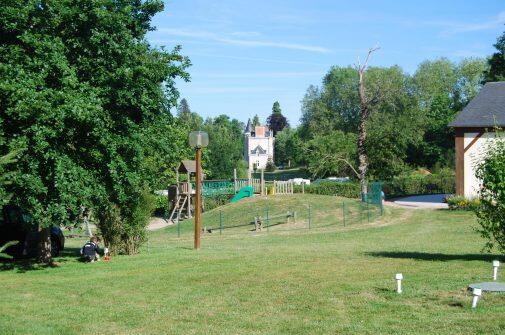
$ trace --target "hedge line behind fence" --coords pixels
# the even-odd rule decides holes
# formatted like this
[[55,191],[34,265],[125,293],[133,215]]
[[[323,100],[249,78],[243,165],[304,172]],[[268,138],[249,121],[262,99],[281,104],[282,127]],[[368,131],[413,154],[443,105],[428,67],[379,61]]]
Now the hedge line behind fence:
[[[455,192],[455,177],[453,171],[438,174],[420,175],[411,175],[399,176],[389,181],[383,182],[383,188],[386,198],[420,194],[451,194]],[[351,198],[360,198],[360,186],[358,182],[337,183],[328,181],[317,184],[306,185],[304,188],[306,193],[325,195],[333,195]],[[302,193],[302,186],[295,186],[294,193]]]
[[[356,199],[361,197],[360,187],[359,183],[353,182],[340,183],[327,181],[329,182],[322,182],[317,184],[305,185],[304,188],[305,193],[313,194],[339,196],[349,198],[354,198]],[[295,186],[294,191],[296,193],[302,193],[302,186]]]
[[455,177],[453,171],[447,171],[438,174],[420,175],[421,174],[413,175],[408,175],[395,177],[393,180],[384,182],[383,185],[383,190],[388,198],[408,195],[425,194],[450,194],[455,192]]

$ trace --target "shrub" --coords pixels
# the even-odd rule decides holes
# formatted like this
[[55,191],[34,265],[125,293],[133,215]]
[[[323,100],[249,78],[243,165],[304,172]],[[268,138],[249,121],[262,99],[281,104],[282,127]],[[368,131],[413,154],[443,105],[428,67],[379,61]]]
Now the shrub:
[[146,190],[141,192],[138,203],[134,204],[128,213],[122,213],[120,208],[116,205],[112,204],[102,207],[96,214],[97,224],[106,246],[109,247],[111,254],[133,254],[138,253],[140,247],[146,240],[146,230],[150,217],[154,210],[156,201],[155,196]]
[[449,207],[449,209],[454,210],[476,210],[479,206],[481,201],[477,198],[471,198],[469,199],[462,196],[452,196],[445,199]]
[[486,247],[490,250],[496,245],[501,252],[505,252],[505,142],[500,140],[494,145],[490,146],[487,156],[477,169],[476,176],[482,182],[479,194],[482,203],[475,210],[478,220],[479,227],[478,232],[487,240]]
[[269,157],[266,165],[265,170],[267,172],[274,172],[276,170],[276,166],[275,166],[273,161],[271,157]]
[[155,198],[155,208],[154,212],[156,216],[157,215],[162,216],[167,214],[168,207],[168,200],[166,195],[156,195]]
[[[360,198],[361,191],[359,183],[354,182],[340,183],[328,181],[324,181],[317,184],[305,185],[304,189],[306,193],[312,194],[327,195],[338,196],[350,198]],[[294,187],[294,193],[302,193],[302,186],[298,185]]]
[[217,195],[219,196],[207,197],[205,199],[205,211],[209,211],[211,210],[229,203],[230,199],[230,196],[226,195]]

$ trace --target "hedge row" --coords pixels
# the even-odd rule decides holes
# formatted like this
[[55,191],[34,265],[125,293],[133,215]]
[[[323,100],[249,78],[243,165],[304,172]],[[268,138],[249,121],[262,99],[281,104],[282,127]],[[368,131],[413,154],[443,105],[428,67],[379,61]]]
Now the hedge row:
[[[305,185],[304,188],[305,193],[313,194],[326,195],[338,196],[350,198],[360,198],[360,187],[359,183],[353,182],[342,183],[332,182],[322,182],[317,184]],[[302,193],[302,186],[294,186],[294,193]]]
[[408,175],[396,177],[389,181],[383,183],[383,190],[387,198],[409,195],[428,194],[450,194],[455,192],[455,175],[451,172],[444,172],[446,173],[423,175]]

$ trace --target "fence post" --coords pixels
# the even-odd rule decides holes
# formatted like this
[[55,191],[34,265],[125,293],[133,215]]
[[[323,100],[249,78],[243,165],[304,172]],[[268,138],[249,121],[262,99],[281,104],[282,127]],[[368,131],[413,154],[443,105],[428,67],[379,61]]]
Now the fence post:
[[311,206],[309,203],[308,212],[308,226],[310,230],[311,228]]
[[235,167],[234,172],[234,178],[233,176],[234,180],[233,180],[234,182],[234,193],[236,194],[238,190],[237,183],[237,171]]
[[261,182],[260,187],[261,191],[260,191],[262,196],[265,196],[266,195],[265,188],[264,171],[264,169],[261,169]]
[[368,216],[367,214],[368,218],[368,223],[370,223],[370,211],[369,202],[367,198],[367,210],[368,214],[367,212]]
[[362,224],[363,207],[363,203],[361,200],[359,203],[359,216],[360,224]]
[[222,235],[223,225],[222,210],[220,210],[220,217],[219,215],[220,223],[220,235]]
[[266,210],[266,219],[267,233],[269,230],[269,225],[270,221],[269,214],[269,207],[267,207]]
[[304,191],[305,182],[303,182],[301,183],[302,189],[302,194],[306,193]]
[[180,221],[178,218],[177,225],[177,232],[179,238],[180,236]]
[[343,200],[342,205],[343,220],[343,224],[344,228],[346,226],[345,217],[345,203]]

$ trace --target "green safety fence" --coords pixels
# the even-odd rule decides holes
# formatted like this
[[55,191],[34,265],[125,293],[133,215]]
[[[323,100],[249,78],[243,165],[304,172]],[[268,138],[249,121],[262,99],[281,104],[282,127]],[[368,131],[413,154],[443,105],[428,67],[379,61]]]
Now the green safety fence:
[[[235,194],[235,184],[233,181],[225,180],[206,180],[202,182],[202,197],[211,197],[223,195],[231,195]],[[193,190],[196,189],[196,183],[192,182],[192,186]]]
[[375,182],[372,182],[369,186],[369,190],[370,190],[367,196],[365,197],[361,197],[366,200],[365,202],[374,204],[375,205],[380,209],[382,215],[383,211],[383,197],[382,182],[378,181]]
[[210,197],[222,195],[230,195],[235,194],[235,185],[233,181],[220,181],[222,180],[214,181],[209,180],[202,183],[202,195],[206,197]]

